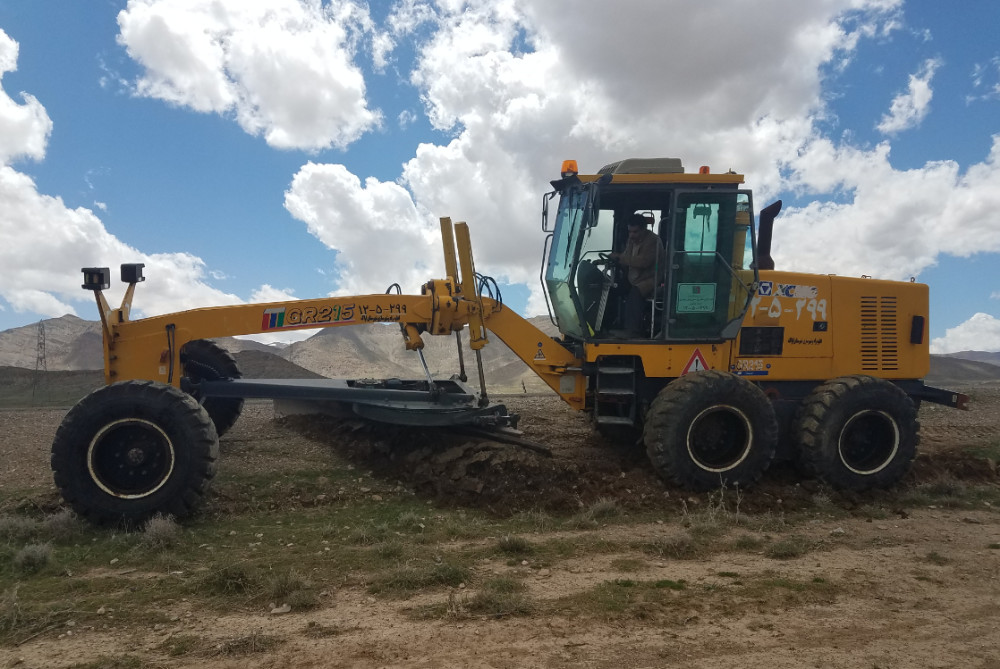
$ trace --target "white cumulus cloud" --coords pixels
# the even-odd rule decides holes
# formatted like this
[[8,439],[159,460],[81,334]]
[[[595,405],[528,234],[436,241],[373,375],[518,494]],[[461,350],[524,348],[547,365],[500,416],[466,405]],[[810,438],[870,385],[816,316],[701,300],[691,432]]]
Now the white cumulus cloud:
[[[6,164],[17,158],[43,159],[45,153],[47,142],[52,129],[52,122],[44,108],[35,97],[27,93],[21,92],[22,104],[18,104],[4,90],[0,90],[0,164]],[[19,44],[0,29],[0,83],[4,74],[16,70],[19,50]]]
[[896,96],[892,101],[889,112],[885,115],[877,126],[879,131],[887,135],[892,135],[919,125],[928,113],[933,94],[930,84],[935,72],[941,65],[941,61],[937,59],[927,59],[916,74],[910,75],[907,91]]
[[333,0],[323,5],[319,0],[219,0],[209,3],[199,0],[131,0],[118,17],[121,41],[131,57],[146,69],[135,85],[135,93],[199,111],[234,116],[245,132],[263,136],[268,144],[277,148],[314,150],[348,145],[381,122],[380,112],[367,108],[365,79],[354,61],[358,36],[372,30],[366,8],[349,0]]
[[[0,209],[4,213],[0,218],[0,266],[4,267],[5,278],[0,288],[0,295],[16,312],[28,312],[54,317],[76,312],[76,305],[86,304],[88,309],[94,309],[92,296],[81,288],[82,275],[76,270],[85,266],[105,265],[115,268],[112,274],[117,281],[117,267],[124,262],[143,262],[150,280],[143,284],[142,297],[136,301],[136,313],[149,315],[209,304],[230,304],[239,301],[235,296],[218,291],[205,283],[206,270],[202,260],[186,253],[143,253],[110,234],[91,209],[67,207],[61,198],[40,193],[33,179],[9,165],[18,156],[44,160],[47,140],[53,125],[41,103],[29,94],[22,94],[23,105],[15,104],[4,90],[0,90]],[[0,73],[15,70],[18,52],[18,44],[0,30]],[[120,298],[123,289],[118,286],[109,293],[109,299]]]
[[986,313],[977,313],[968,320],[955,327],[947,329],[944,337],[933,339],[931,343],[931,353],[951,353],[963,351],[982,351],[993,352],[1000,351],[1000,319]]
[[[0,289],[0,295],[17,311],[26,311],[53,317],[76,312],[76,305],[85,304],[92,308],[92,297],[82,289],[79,268],[104,265],[112,268],[113,282],[117,283],[118,266],[125,262],[143,262],[149,280],[142,285],[141,296],[136,299],[135,312],[147,315],[203,306],[207,304],[231,304],[240,301],[236,297],[217,290],[204,283],[206,272],[203,260],[186,253],[143,253],[108,233],[100,219],[89,209],[67,207],[61,199],[39,193],[32,179],[8,166],[0,166],[0,200],[4,208],[4,216],[0,217],[0,236],[5,242],[0,248],[0,265],[5,267],[6,278]],[[110,302],[115,295],[120,299],[123,289],[118,285],[108,293]],[[93,312],[83,312],[90,318]]]
[[996,55],[987,63],[978,63],[973,66],[972,86],[976,90],[974,94],[967,95],[966,102],[973,102],[979,100],[993,100],[1000,99],[1000,55]]
[[870,151],[835,146],[827,141],[815,141],[804,147],[800,155],[790,163],[799,180],[814,189],[843,188],[854,195],[845,203],[817,202],[803,208],[784,211],[775,224],[774,255],[779,269],[853,275],[870,274],[879,278],[906,279],[933,265],[940,253],[964,257],[980,252],[1000,252],[1000,135],[996,135],[987,159],[963,172],[954,161],[931,162],[917,169],[897,170],[889,162],[889,145],[883,144]]
[[435,246],[438,229],[431,217],[417,208],[406,190],[397,184],[370,178],[363,183],[342,165],[308,163],[299,170],[285,196],[285,206],[294,217],[305,222],[310,232],[328,247],[338,251],[339,287],[335,294],[342,295],[382,293],[393,283],[399,282],[404,292],[413,293],[430,277],[430,267],[438,268],[442,254]]

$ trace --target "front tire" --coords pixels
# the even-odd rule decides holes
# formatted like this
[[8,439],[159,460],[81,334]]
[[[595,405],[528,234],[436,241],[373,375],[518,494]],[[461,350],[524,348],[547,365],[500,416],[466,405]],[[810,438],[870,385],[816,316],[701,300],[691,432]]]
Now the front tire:
[[179,517],[189,516],[200,506],[215,474],[218,455],[218,438],[213,424],[206,411],[189,395],[171,386],[151,381],[125,381],[101,388],[88,395],[69,411],[58,429],[52,446],[51,461],[55,483],[65,501],[80,515],[97,524],[119,524],[138,525],[157,513]]
[[654,399],[647,414],[643,436],[649,458],[660,476],[669,482],[689,489],[703,491],[726,485],[746,487],[756,482],[771,463],[776,449],[778,426],[771,402],[758,387],[734,375],[716,370],[689,373],[669,383]]
[[800,462],[806,472],[839,489],[862,491],[874,488],[887,488],[899,482],[908,471],[915,456],[919,438],[916,406],[900,388],[888,381],[870,376],[858,375],[837,378],[816,388],[804,402],[800,410],[796,429],[800,444]]

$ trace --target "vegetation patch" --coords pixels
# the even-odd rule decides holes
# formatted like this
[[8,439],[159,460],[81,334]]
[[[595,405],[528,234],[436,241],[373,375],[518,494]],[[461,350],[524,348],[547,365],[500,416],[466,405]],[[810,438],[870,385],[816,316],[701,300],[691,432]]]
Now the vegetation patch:
[[246,562],[236,562],[232,563],[224,563],[214,568],[209,568],[195,579],[195,591],[221,596],[227,598],[233,597],[251,599],[260,589],[264,579],[259,569]]
[[576,529],[594,529],[624,516],[625,512],[618,502],[611,498],[601,497],[583,511],[573,516],[566,521],[567,525]]
[[140,544],[147,549],[163,550],[174,546],[180,541],[182,530],[173,517],[158,514],[147,521],[141,535]]
[[660,581],[638,581],[631,579],[617,579],[603,582],[585,591],[561,598],[553,605],[559,610],[571,615],[589,616],[607,620],[614,620],[631,618],[644,620],[676,617],[687,599],[683,594],[684,586],[674,587],[676,582]]
[[648,570],[650,566],[646,561],[634,558],[629,558],[619,558],[614,560],[610,563],[610,567],[616,571],[623,572],[639,572]]
[[907,506],[918,507],[928,507],[952,509],[1000,509],[1000,489],[995,485],[977,483],[973,480],[966,480],[945,472],[936,475],[933,479],[922,482],[911,488],[905,490],[900,494],[899,501]]
[[841,589],[823,578],[800,580],[766,574],[718,585],[708,584],[694,586],[683,580],[665,580],[643,581],[631,579],[617,579],[603,582],[585,591],[561,598],[551,606],[559,611],[572,615],[586,615],[610,621],[626,619],[653,620],[663,624],[682,624],[688,622],[702,610],[733,617],[740,617],[751,611],[765,613],[800,606],[832,603]]
[[800,557],[812,550],[814,545],[812,541],[800,535],[794,535],[779,540],[769,545],[764,551],[766,556],[775,559],[792,559]]
[[970,455],[992,461],[994,463],[1000,463],[1000,440],[995,440],[990,443],[967,448],[965,452]]
[[52,547],[48,544],[29,544],[19,549],[13,556],[12,561],[14,568],[22,574],[34,574],[39,572],[49,564],[52,558]]
[[266,634],[258,629],[248,634],[230,638],[217,645],[214,650],[216,655],[235,656],[251,656],[272,650],[285,642],[283,638]]
[[210,648],[209,642],[203,638],[199,636],[188,634],[176,634],[164,641],[159,646],[159,650],[170,657],[180,657],[197,654],[205,654]]
[[538,606],[527,593],[527,589],[521,581],[507,577],[496,577],[484,581],[477,591],[455,590],[450,591],[446,602],[420,606],[404,611],[413,619],[436,619],[451,618],[455,619],[486,618],[494,619],[507,617],[530,616],[538,610]]
[[505,535],[498,540],[493,548],[495,552],[502,555],[513,558],[525,558],[533,555],[536,551],[536,547],[528,540],[522,536],[514,535]]
[[423,564],[403,566],[377,576],[368,587],[369,593],[401,597],[407,597],[424,588],[439,586],[457,587],[469,580],[470,572],[468,568],[462,565],[448,562],[431,562]]
[[655,538],[651,540],[633,543],[634,548],[654,557],[684,560],[696,559],[706,552],[706,543],[698,541],[688,533],[680,533]]
[[522,583],[513,579],[505,578],[495,578],[486,581],[477,592],[460,605],[470,615],[497,618],[512,616],[527,616],[534,612],[536,607],[533,602],[525,593],[526,589]]

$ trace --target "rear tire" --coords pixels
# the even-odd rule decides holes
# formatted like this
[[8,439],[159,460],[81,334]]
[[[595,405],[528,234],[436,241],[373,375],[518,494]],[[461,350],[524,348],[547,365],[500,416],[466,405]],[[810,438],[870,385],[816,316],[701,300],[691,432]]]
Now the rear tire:
[[771,463],[776,449],[778,427],[772,404],[758,387],[734,375],[716,369],[687,374],[669,383],[654,399],[647,414],[643,436],[649,458],[660,476],[669,482],[692,490],[709,490],[724,485],[746,487],[756,482]]
[[796,429],[800,444],[800,460],[804,471],[839,489],[861,491],[873,488],[887,488],[899,482],[908,471],[915,456],[919,439],[916,407],[910,398],[899,388],[890,382],[870,376],[857,375],[837,378],[816,388],[804,402],[799,412]]
[[[212,381],[224,379],[237,379],[243,377],[235,360],[229,352],[211,340],[202,339],[191,341],[184,345],[179,354],[184,376],[196,384],[204,380]],[[244,404],[243,398],[212,397],[202,397],[196,390],[191,395],[202,404],[214,423],[218,436],[221,437],[233,427],[240,415]]]
[[88,395],[69,411],[58,429],[52,446],[51,461],[55,483],[65,501],[80,515],[97,524],[117,524],[138,525],[157,513],[179,517],[191,515],[203,501],[216,471],[218,440],[214,426],[206,411],[189,395],[171,386],[151,381],[125,381],[101,388]]

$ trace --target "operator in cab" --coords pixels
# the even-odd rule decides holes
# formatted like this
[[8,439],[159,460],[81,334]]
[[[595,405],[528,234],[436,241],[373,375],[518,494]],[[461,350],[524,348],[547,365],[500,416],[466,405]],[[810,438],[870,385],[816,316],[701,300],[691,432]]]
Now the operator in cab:
[[629,338],[639,337],[642,333],[642,317],[645,300],[652,298],[656,289],[657,277],[662,274],[660,270],[664,262],[665,252],[659,236],[647,227],[653,220],[639,213],[634,213],[628,219],[627,224],[628,236],[625,248],[620,252],[613,252],[610,257],[625,269],[629,287],[625,300],[623,324],[625,331],[613,333],[619,336]]

